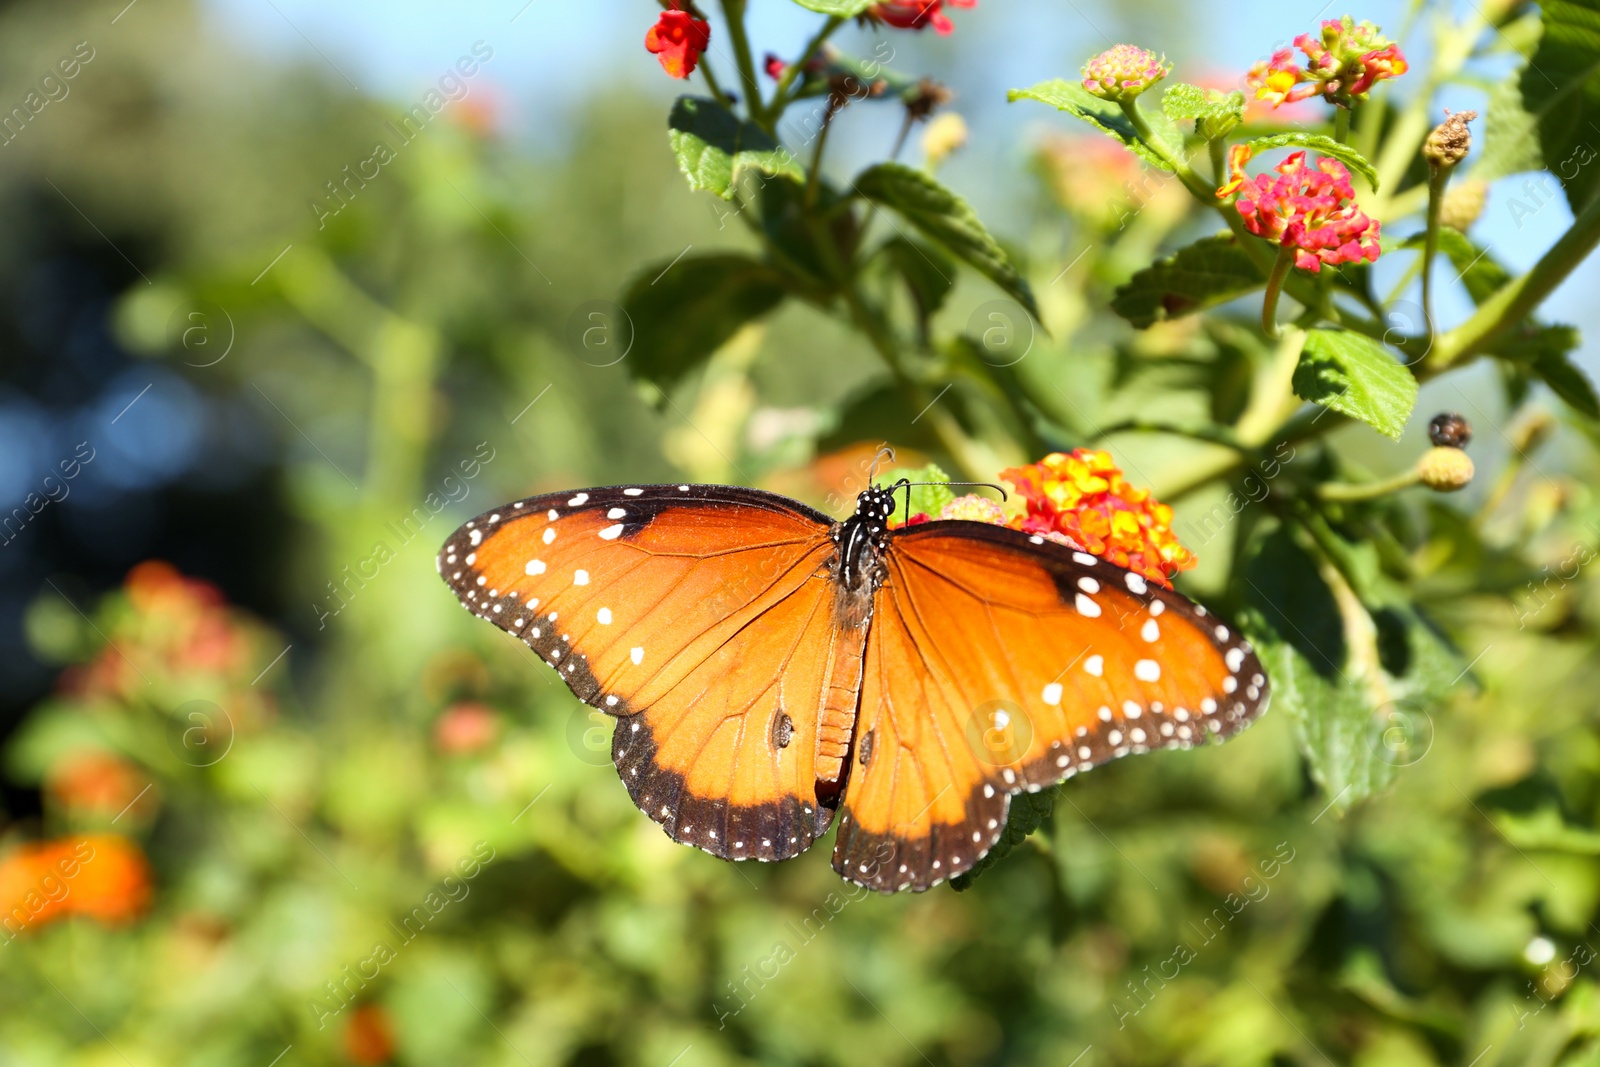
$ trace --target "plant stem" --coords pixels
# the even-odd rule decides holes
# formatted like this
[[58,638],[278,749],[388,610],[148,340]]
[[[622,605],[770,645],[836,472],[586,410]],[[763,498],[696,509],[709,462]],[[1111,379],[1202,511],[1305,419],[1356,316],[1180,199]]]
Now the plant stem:
[[1575,218],[1571,226],[1528,272],[1503,287],[1481,304],[1470,319],[1438,338],[1427,362],[1439,371],[1482,353],[1500,334],[1523,320],[1600,244],[1600,199],[1595,199]]
[[1418,470],[1415,466],[1389,478],[1367,483],[1324,483],[1317,488],[1317,495],[1323,500],[1333,502],[1351,502],[1371,500],[1386,496],[1419,483],[1420,477]]
[[747,0],[722,0],[722,7],[732,41],[746,100],[747,113],[752,120],[772,133],[771,121],[763,103],[745,25],[745,19]]
[[1348,143],[1350,127],[1351,113],[1349,108],[1335,105],[1334,139],[1341,143]]
[[830,105],[824,117],[823,123],[817,137],[811,165],[808,171],[802,204],[808,215],[814,207],[820,190],[822,159],[835,113]]
[[818,53],[826,41],[846,20],[838,16],[830,16],[819,31],[808,43],[798,60],[788,66],[778,80],[773,97],[768,106],[766,114],[774,125],[792,100],[790,92],[797,82],[803,82],[805,67]]
[[1255,448],[1265,443],[1281,425],[1287,407],[1294,402],[1292,379],[1307,338],[1307,331],[1291,326],[1285,329],[1270,363],[1258,373],[1253,384],[1250,401],[1234,428],[1235,439],[1245,448]]
[[1421,264],[1422,288],[1422,304],[1426,329],[1430,337],[1435,332],[1432,297],[1433,293],[1434,261],[1437,255],[1439,230],[1443,197],[1450,176],[1455,168],[1430,161],[1429,168],[1427,215],[1424,249]]
[[1261,325],[1267,337],[1275,339],[1279,337],[1276,314],[1280,292],[1294,261],[1294,249],[1287,246],[1281,246],[1268,277],[1261,315]]
[[1167,163],[1189,191],[1202,203],[1216,204],[1215,187],[1209,184],[1191,168],[1186,157],[1158,137],[1148,123],[1134,98],[1119,101],[1120,106],[1142,141]]
[[708,88],[715,100],[724,107],[732,110],[733,102],[721,88],[709,61],[702,61],[699,67]]
[[1435,55],[1423,83],[1390,128],[1385,131],[1383,148],[1374,164],[1379,181],[1380,205],[1376,205],[1373,214],[1380,218],[1388,218],[1389,212],[1384,206],[1400,182],[1430,130],[1430,104],[1439,86],[1453,80],[1471,54],[1473,45],[1488,24],[1480,10],[1474,8],[1462,22],[1439,31]]

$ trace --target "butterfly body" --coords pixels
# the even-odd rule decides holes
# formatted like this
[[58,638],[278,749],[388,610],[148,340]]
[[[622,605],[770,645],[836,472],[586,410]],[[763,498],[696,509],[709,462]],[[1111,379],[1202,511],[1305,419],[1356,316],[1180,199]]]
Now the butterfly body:
[[467,608],[533,647],[580,699],[617,717],[612,758],[632,798],[676,840],[730,859],[784,860],[805,850],[840,816],[833,863],[843,876],[883,891],[926,888],[969,868],[1000,838],[1011,793],[1044,788],[1122,754],[1228,736],[1265,710],[1268,684],[1247,643],[1193,602],[1093,556],[1001,526],[942,520],[892,530],[893,491],[869,489],[842,523],[774,494],[734,487],[681,485],[589,489],[514,502],[461,526],[440,551],[439,571]]

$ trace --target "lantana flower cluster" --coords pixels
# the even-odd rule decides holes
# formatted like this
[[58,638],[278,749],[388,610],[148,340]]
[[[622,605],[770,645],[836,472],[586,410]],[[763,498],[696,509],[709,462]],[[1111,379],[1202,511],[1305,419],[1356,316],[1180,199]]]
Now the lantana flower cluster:
[[0,943],[53,921],[75,915],[91,918],[107,924],[123,924],[136,918],[148,908],[151,896],[150,867],[137,845],[119,834],[79,835],[21,846],[0,857]]
[[1323,156],[1311,167],[1303,150],[1290,154],[1275,169],[1276,177],[1265,175],[1250,176],[1243,170],[1252,153],[1247,145],[1234,145],[1229,152],[1230,180],[1217,190],[1219,198],[1239,192],[1235,206],[1250,233],[1294,251],[1294,266],[1317,273],[1322,265],[1378,259],[1380,223],[1363,213],[1356,203],[1348,169],[1341,162]]
[[1089,59],[1082,69],[1084,88],[1093,95],[1107,100],[1131,100],[1164,79],[1173,69],[1164,57],[1130,44],[1119,44]]
[[1007,525],[1033,535],[1058,535],[1087,552],[1169,588],[1171,576],[1195,566],[1196,556],[1179,541],[1172,529],[1173,510],[1155,499],[1149,490],[1131,485],[1106,451],[1090,449],[1078,449],[1068,453],[1052,453],[1036,463],[1002,471],[1000,476],[1014,486],[1025,504],[1025,514],[1011,518]]
[[1348,15],[1340,19],[1323,21],[1319,35],[1300,34],[1293,43],[1305,56],[1304,66],[1296,62],[1293,48],[1279,49],[1270,59],[1259,62],[1248,72],[1247,81],[1257,98],[1278,106],[1321,95],[1331,103],[1349,107],[1355,101],[1365,100],[1375,83],[1404,74],[1409,66],[1400,48],[1368,21],[1357,23]]

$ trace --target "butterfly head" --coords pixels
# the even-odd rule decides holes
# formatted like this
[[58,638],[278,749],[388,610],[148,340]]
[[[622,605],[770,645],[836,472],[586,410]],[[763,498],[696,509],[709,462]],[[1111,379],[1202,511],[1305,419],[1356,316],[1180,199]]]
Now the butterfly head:
[[895,494],[910,484],[908,480],[902,479],[890,487],[872,487],[858,495],[856,511],[850,522],[870,530],[874,540],[881,541],[888,528],[889,520],[896,510]]

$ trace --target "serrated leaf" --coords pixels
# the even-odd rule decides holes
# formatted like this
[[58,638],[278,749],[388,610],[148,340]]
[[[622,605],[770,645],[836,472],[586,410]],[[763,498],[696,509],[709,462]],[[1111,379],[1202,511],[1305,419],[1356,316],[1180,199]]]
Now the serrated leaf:
[[1542,0],[1539,6],[1543,30],[1538,48],[1520,77],[1520,89],[1527,110],[1536,117],[1543,165],[1560,179],[1569,204],[1575,214],[1583,210],[1600,192],[1600,167],[1595,167],[1596,122],[1600,122],[1600,0]]
[[1378,187],[1378,179],[1372,164],[1354,148],[1327,136],[1298,132],[1289,132],[1265,137],[1255,138],[1247,142],[1253,154],[1277,148],[1291,147],[1313,151],[1321,155],[1336,159],[1364,178],[1375,192]]
[[1159,321],[1175,318],[1223,303],[1263,287],[1266,281],[1255,264],[1231,235],[1216,235],[1196,242],[1138,272],[1116,291],[1111,304],[1112,309],[1137,328],[1144,329]]
[[1162,97],[1162,111],[1168,119],[1174,122],[1195,120],[1199,134],[1209,140],[1224,136],[1243,120],[1245,105],[1244,94],[1238,90],[1227,93],[1214,89],[1207,89],[1187,83],[1178,83],[1166,89]]
[[1030,288],[1003,249],[965,201],[924,171],[896,163],[881,163],[862,172],[853,182],[855,190],[863,197],[897,212],[919,231],[990,279],[1037,319],[1039,312]]
[[793,0],[800,6],[811,11],[842,18],[851,18],[860,16],[878,0]]
[[1080,83],[1063,79],[1053,79],[1026,89],[1013,89],[1008,92],[1008,101],[1027,99],[1039,101],[1071,114],[1120,141],[1147,163],[1167,171],[1173,170],[1155,148],[1147,144],[1118,105],[1099,98],[1088,92]]
[[736,181],[741,173],[752,170],[772,176],[784,176],[803,182],[804,172],[790,152],[754,123],[742,122],[731,112],[713,100],[685,95],[676,101],[669,118],[669,139],[676,158],[692,189],[706,189],[725,199],[733,200]]
[[1391,437],[1398,439],[1417,400],[1418,384],[1409,369],[1396,360],[1386,347],[1365,335],[1343,330],[1311,329],[1292,379],[1296,395],[1360,420]]
[[1538,120],[1528,112],[1523,100],[1521,85],[1521,73],[1517,73],[1498,83],[1489,93],[1485,110],[1483,148],[1471,170],[1472,177],[1491,182],[1510,175],[1541,169],[1543,164],[1538,131]]
[[1023,792],[1010,796],[1007,821],[1000,836],[991,850],[967,871],[951,880],[951,887],[958,892],[970,889],[978,877],[1001,861],[1018,847],[1052,815],[1057,790],[1053,788],[1035,792]]
[[623,307],[632,328],[632,342],[624,361],[631,374],[666,389],[705,360],[745,324],[768,313],[782,301],[788,291],[785,276],[767,264],[738,254],[711,254],[651,265],[637,276],[623,299]]

